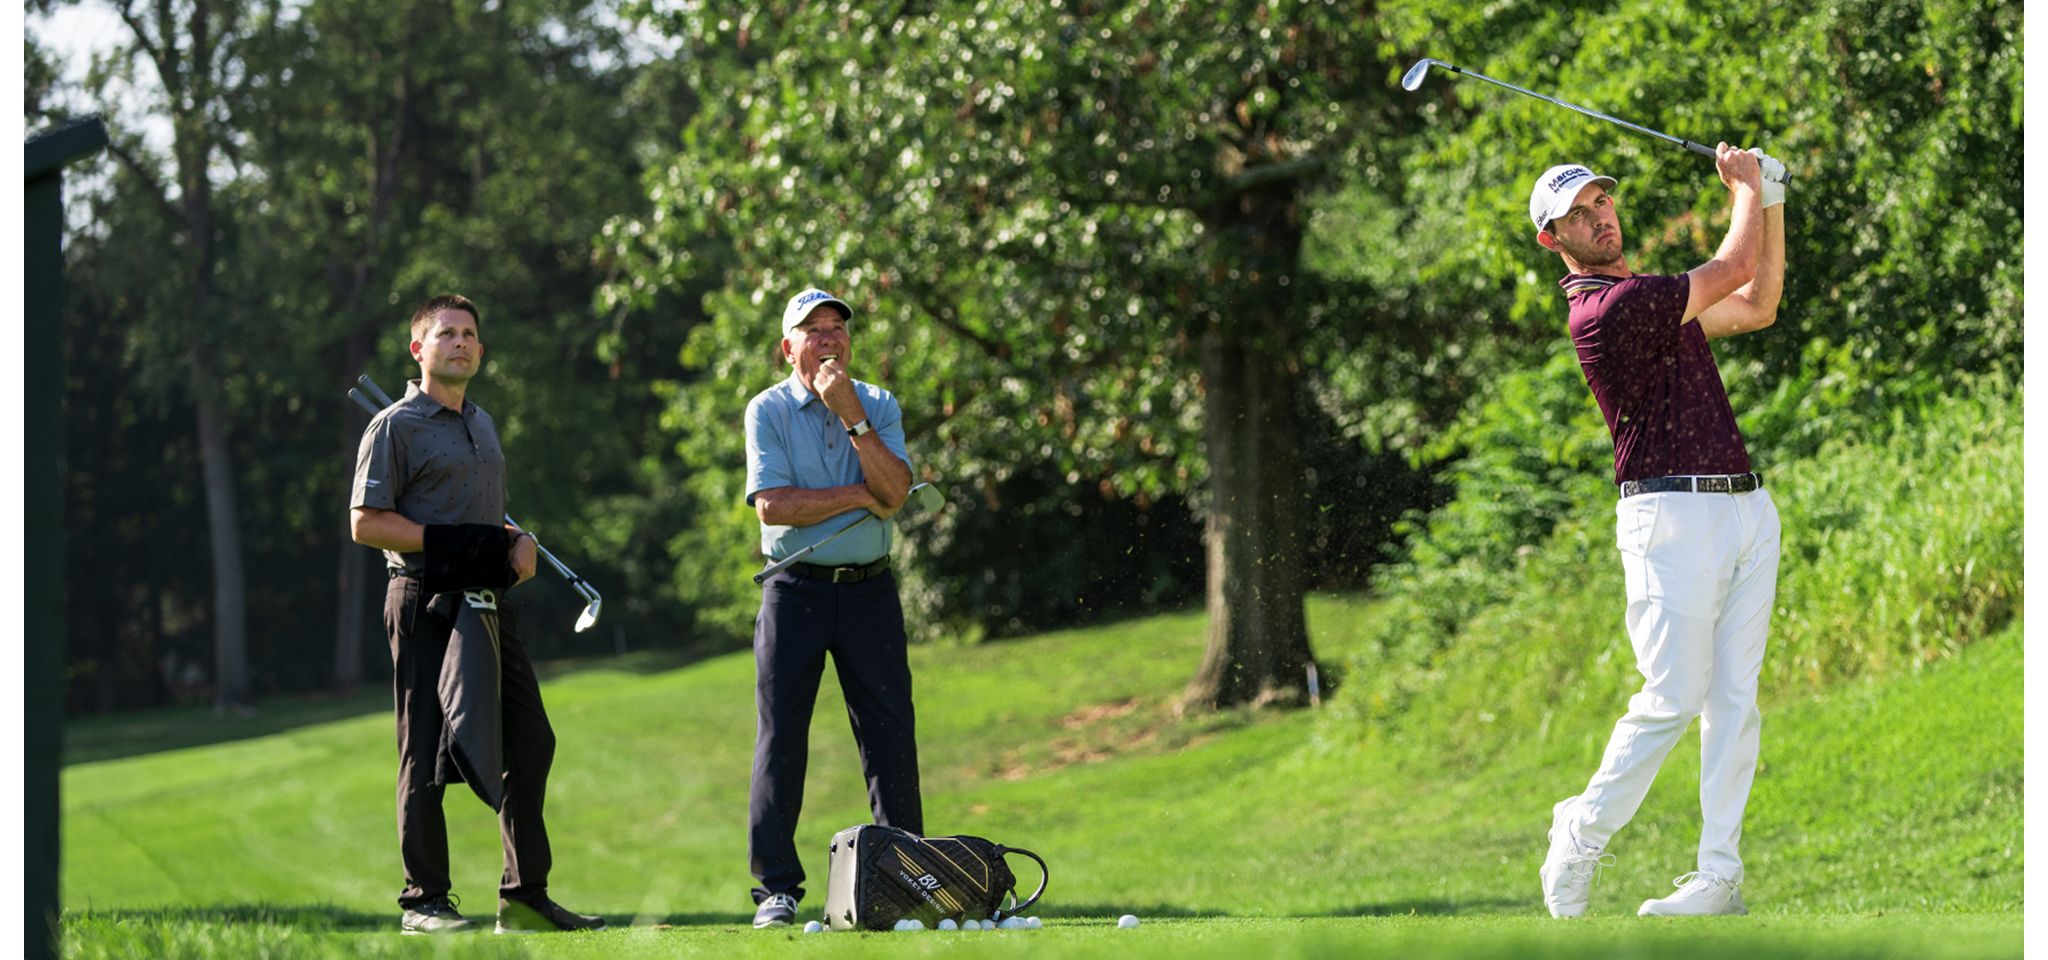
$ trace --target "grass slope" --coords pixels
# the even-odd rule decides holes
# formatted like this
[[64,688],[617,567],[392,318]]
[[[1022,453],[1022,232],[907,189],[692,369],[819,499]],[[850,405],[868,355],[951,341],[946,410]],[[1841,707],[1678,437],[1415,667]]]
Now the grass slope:
[[[752,659],[740,654],[654,674],[601,664],[549,680],[545,690],[561,741],[549,803],[557,860],[551,888],[564,902],[632,927],[584,937],[422,943],[396,937],[391,719],[383,712],[334,721],[332,704],[286,704],[258,722],[182,717],[173,730],[80,724],[71,736],[98,759],[64,772],[66,951],[71,956],[616,956],[948,953],[1152,956],[1641,956],[1672,949],[1696,956],[2017,956],[2021,886],[2021,641],[2018,623],[1919,673],[1776,704],[1767,712],[1763,759],[1747,826],[1751,919],[1686,923],[1638,921],[1632,907],[1689,867],[1697,823],[1696,734],[1677,749],[1635,824],[1617,838],[1588,922],[1559,925],[1542,918],[1534,877],[1550,802],[1581,787],[1607,731],[1585,729],[1580,751],[1500,749],[1486,766],[1437,765],[1428,746],[1408,738],[1359,742],[1312,714],[1172,719],[1168,704],[1200,652],[1201,617],[1184,613],[973,648],[914,650],[929,826],[1038,849],[1054,866],[1042,932],[804,937],[746,931],[745,796],[752,738]],[[813,879],[807,914],[821,904],[825,841],[833,830],[866,819],[865,796],[837,692],[828,680],[817,711],[801,847]],[[499,865],[495,823],[480,803],[452,793],[448,802],[457,890],[488,918]],[[1317,597],[1309,617],[1323,657],[1345,656],[1374,614],[1366,601]],[[1106,926],[1124,911],[1148,918],[1135,934]],[[222,742],[135,754],[134,739],[164,744]]]

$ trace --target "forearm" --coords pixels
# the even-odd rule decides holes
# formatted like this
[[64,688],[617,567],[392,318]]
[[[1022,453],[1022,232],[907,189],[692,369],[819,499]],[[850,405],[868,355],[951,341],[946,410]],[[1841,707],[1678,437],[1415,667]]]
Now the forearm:
[[403,553],[417,553],[424,549],[424,526],[414,522],[394,511],[357,507],[352,510],[351,531],[354,542],[369,547]]
[[1753,190],[1739,189],[1732,192],[1731,221],[1729,230],[1716,254],[1716,259],[1731,266],[1753,280],[1758,268],[1759,256],[1763,245],[1764,221],[1760,195]]
[[861,465],[866,488],[877,501],[892,509],[901,505],[907,497],[912,478],[908,466],[889,449],[878,433],[870,432],[854,440],[854,446]]
[[1774,316],[1781,299],[1785,265],[1784,206],[1780,204],[1763,211],[1763,238],[1759,255],[1756,277],[1739,292],[1761,313],[1768,316]]
[[1689,272],[1690,286],[1684,321],[1700,318],[1756,280],[1763,231],[1761,201],[1756,191],[1744,187],[1732,191],[1733,204],[1730,228],[1714,258]]
[[827,488],[780,487],[758,492],[754,498],[758,516],[764,524],[788,526],[809,526],[856,509],[872,509],[879,505],[876,498],[865,484],[853,484]]

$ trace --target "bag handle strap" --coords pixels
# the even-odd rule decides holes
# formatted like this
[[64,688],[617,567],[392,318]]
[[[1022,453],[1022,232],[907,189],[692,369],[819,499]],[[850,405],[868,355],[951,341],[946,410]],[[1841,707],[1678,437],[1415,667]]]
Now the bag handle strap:
[[1014,903],[1015,898],[1014,889],[1011,894],[1013,905],[1007,912],[1016,915],[1038,901],[1043,894],[1049,882],[1049,869],[1043,859],[1031,851],[1018,848],[1004,847],[1000,849],[1004,857],[1010,854],[1020,854],[1036,862],[1041,871],[1041,881],[1036,891],[1027,899],[1021,903]]

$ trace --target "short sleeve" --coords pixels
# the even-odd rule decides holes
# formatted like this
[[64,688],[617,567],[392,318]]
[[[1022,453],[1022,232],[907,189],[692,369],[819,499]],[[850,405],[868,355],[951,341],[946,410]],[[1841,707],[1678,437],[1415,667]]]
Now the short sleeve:
[[891,392],[880,388],[875,388],[877,394],[872,407],[868,411],[874,427],[886,448],[909,468],[914,466],[907,452],[900,405]]
[[403,452],[397,444],[392,426],[392,418],[388,413],[372,419],[361,438],[352,489],[350,506],[394,511],[398,499],[400,482],[404,475]]
[[745,441],[747,464],[746,503],[753,507],[757,493],[766,490],[792,486],[796,484],[782,418],[775,415],[768,400],[769,394],[762,394],[749,403],[745,416]]

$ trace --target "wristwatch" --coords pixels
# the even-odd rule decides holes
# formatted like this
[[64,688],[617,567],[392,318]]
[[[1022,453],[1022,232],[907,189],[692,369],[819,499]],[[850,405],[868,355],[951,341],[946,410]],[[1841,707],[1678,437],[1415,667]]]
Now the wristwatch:
[[847,428],[846,433],[853,438],[857,438],[873,431],[873,429],[868,419],[864,419],[851,427]]

